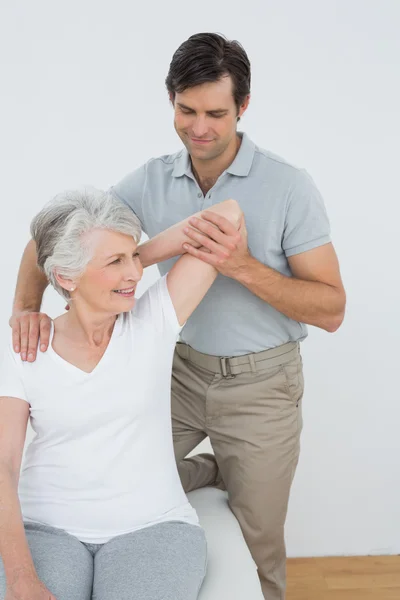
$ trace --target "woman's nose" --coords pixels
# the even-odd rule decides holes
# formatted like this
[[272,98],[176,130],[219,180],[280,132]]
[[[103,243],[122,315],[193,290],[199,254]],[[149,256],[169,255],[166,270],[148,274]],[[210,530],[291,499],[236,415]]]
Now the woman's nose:
[[129,266],[126,271],[125,276],[126,279],[130,281],[138,281],[141,279],[143,272],[143,268],[139,260],[135,259]]

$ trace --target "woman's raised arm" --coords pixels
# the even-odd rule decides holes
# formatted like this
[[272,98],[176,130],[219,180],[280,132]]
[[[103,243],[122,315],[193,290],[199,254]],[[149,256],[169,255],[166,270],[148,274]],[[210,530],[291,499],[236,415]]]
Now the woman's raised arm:
[[[192,216],[201,217],[202,211],[201,211],[172,226],[144,243],[139,245],[138,250],[143,267],[147,267],[180,255],[184,252],[182,247],[185,242],[195,245],[195,242],[185,235],[184,228],[188,226],[189,220]],[[209,212],[213,212],[235,222],[235,214],[240,211],[238,203],[234,200],[229,199],[205,209]]]
[[[169,292],[179,322],[182,326],[201,301],[213,283],[217,275],[217,271],[215,267],[202,261],[188,254],[184,254],[175,264],[169,272],[167,276],[167,283]],[[218,214],[227,220],[229,231],[224,232],[230,234],[234,237],[239,229],[242,216],[242,212],[237,202],[233,200],[228,200],[212,208],[218,207]]]

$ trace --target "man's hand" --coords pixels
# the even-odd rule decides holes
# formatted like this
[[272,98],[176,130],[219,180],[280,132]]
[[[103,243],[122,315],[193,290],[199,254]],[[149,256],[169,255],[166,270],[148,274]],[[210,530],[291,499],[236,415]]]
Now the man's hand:
[[188,243],[184,243],[183,247],[186,252],[214,266],[221,274],[235,279],[247,266],[248,261],[251,257],[248,247],[247,238],[247,232],[244,217],[243,215],[238,229],[225,218],[210,211],[206,211],[202,213],[201,218],[193,218],[188,221],[194,228],[185,228],[185,234],[192,240],[203,247],[198,249]]
[[21,311],[19,312],[14,312],[8,323],[12,328],[13,347],[15,352],[20,353],[23,361],[27,360],[31,362],[35,361],[40,338],[40,350],[44,352],[48,349],[51,325],[51,320],[49,316],[44,313],[38,312]]

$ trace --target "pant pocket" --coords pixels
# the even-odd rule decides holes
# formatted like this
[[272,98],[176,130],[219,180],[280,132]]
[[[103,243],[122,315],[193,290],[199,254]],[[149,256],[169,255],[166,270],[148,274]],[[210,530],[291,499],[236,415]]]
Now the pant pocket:
[[304,387],[304,379],[303,374],[301,357],[300,356],[293,361],[282,366],[282,369],[285,375],[287,390],[289,396],[293,403],[298,406],[303,397]]

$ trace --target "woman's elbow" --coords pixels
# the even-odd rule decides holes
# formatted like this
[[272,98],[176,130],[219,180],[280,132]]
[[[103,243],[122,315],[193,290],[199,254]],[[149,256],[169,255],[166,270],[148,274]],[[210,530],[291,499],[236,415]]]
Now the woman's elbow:
[[226,218],[237,228],[239,228],[243,214],[243,212],[238,202],[234,199],[230,199],[226,201]]

